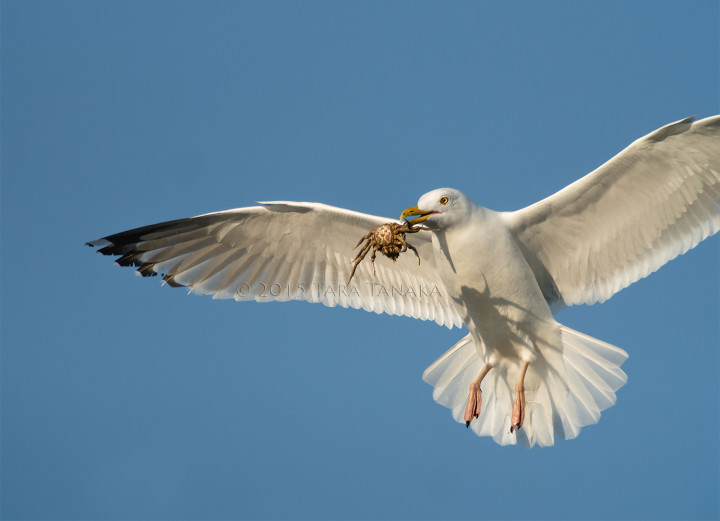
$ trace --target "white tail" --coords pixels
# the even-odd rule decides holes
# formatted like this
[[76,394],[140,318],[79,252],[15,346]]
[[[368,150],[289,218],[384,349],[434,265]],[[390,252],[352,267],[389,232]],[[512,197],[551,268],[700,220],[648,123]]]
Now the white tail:
[[[616,400],[615,392],[628,380],[620,366],[627,358],[627,353],[616,347],[558,324],[562,348],[543,349],[531,364],[526,383],[526,402],[525,421],[521,429],[511,435],[510,424],[517,367],[513,365],[496,365],[482,381],[482,413],[470,426],[478,436],[491,436],[500,445],[517,444],[529,448],[536,444],[543,446],[553,445],[556,437],[568,439],[575,438],[583,426],[593,424],[599,420],[601,411],[613,405]],[[469,334],[427,368],[423,375],[424,380],[434,387],[433,398],[439,403],[451,409],[456,422],[464,423],[464,414],[470,385],[480,371],[484,363],[480,356],[474,340]]]

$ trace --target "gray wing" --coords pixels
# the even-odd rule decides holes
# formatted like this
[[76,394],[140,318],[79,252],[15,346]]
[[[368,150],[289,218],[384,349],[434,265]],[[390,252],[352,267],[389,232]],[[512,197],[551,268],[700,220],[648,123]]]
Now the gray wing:
[[508,224],[515,234],[548,300],[555,309],[574,304],[602,302],[623,288],[656,270],[668,261],[692,248],[720,229],[720,115],[698,121],[693,117],[665,126],[636,141],[619,154],[593,172],[542,201],[521,210],[505,214]]
[[448,327],[463,325],[437,273],[431,240],[427,232],[408,234],[405,239],[418,250],[421,261],[410,251],[400,255],[396,263],[378,253],[373,274],[369,254],[358,267],[350,286],[347,282],[358,240],[377,226],[395,220],[355,212],[318,203],[273,202],[254,207],[242,208],[156,224],[119,233],[89,243],[103,254],[120,256],[116,263],[122,266],[135,266],[142,276],[162,275],[164,281],[172,286],[185,286],[197,293],[224,299],[267,301],[303,300],[333,306],[337,305],[434,321]]

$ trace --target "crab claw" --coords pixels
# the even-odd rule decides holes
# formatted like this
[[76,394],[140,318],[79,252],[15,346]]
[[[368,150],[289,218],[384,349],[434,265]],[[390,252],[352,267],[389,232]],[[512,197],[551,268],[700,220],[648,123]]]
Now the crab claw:
[[465,412],[464,418],[466,425],[467,429],[474,418],[478,418],[481,411],[482,399],[482,392],[478,382],[474,382],[470,385],[470,389],[468,401]]

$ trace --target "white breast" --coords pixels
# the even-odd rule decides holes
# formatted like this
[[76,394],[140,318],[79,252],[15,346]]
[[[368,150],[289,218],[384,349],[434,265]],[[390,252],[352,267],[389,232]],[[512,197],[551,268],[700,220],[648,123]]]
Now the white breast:
[[485,346],[486,357],[491,357],[493,353],[504,358],[531,358],[534,351],[532,339],[543,334],[543,330],[556,323],[532,272],[500,215],[479,206],[473,217],[464,223],[433,234],[433,244],[438,268],[446,288],[454,297],[454,305],[472,335],[480,339]]

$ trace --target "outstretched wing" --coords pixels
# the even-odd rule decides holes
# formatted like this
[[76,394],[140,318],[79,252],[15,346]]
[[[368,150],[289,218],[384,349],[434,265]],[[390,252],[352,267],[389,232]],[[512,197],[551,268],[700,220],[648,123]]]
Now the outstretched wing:
[[593,172],[549,197],[524,209],[504,214],[540,284],[546,297],[555,309],[574,304],[602,302],[623,288],[656,270],[668,261],[692,248],[720,229],[720,115],[695,122],[694,116],[666,126],[636,141],[619,154]]
[[118,255],[117,263],[123,266],[135,266],[142,276],[162,275],[164,281],[173,286],[186,286],[196,293],[240,300],[275,301],[299,300],[361,309],[434,321],[448,327],[463,325],[437,274],[431,240],[425,231],[405,236],[418,252],[422,262],[411,252],[403,253],[395,263],[381,255],[376,256],[374,275],[369,255],[358,267],[351,283],[347,283],[356,244],[360,238],[376,227],[391,220],[316,203],[270,202],[254,207],[242,208],[156,224],[119,233],[88,243],[106,255]]

